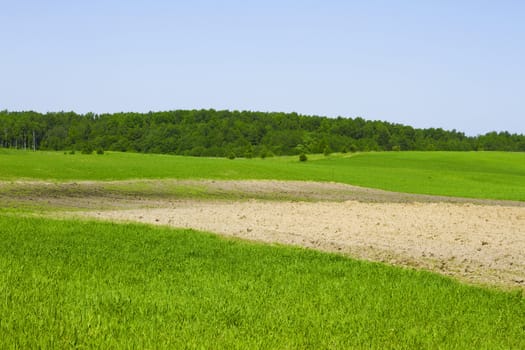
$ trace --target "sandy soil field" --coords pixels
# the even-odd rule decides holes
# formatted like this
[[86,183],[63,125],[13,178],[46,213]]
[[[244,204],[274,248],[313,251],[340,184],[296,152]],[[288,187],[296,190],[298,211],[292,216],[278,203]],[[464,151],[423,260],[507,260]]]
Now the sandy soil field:
[[62,183],[38,182],[0,182],[0,202],[9,207],[30,206],[56,208],[44,215],[92,218],[116,221],[129,221],[208,231],[239,238],[270,243],[288,244],[344,254],[357,258],[432,271],[451,276],[469,283],[511,288],[525,288],[525,202],[468,199],[397,193],[333,183],[283,181],[144,180],[113,182],[80,182]]
[[207,186],[229,190],[256,193],[265,192],[302,198],[307,197],[309,201],[299,200],[189,200],[160,201],[153,207],[97,211],[91,210],[74,214],[89,217],[118,221],[131,221],[208,231],[239,238],[270,243],[289,244],[345,254],[358,258],[435,271],[470,283],[496,286],[525,288],[525,203],[519,202],[489,201],[401,194],[336,184],[259,181],[207,181]]

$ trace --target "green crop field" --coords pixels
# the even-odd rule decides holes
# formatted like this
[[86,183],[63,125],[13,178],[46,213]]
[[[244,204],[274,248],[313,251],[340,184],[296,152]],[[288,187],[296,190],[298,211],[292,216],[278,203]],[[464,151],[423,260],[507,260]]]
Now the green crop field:
[[93,191],[102,195],[124,192],[141,194],[166,192],[176,197],[193,190],[199,198],[213,198],[196,183],[174,187],[170,183],[126,182],[105,183],[84,188],[40,186],[32,181],[68,182],[84,180],[95,181],[139,179],[260,179],[330,181],[403,192],[525,201],[525,154],[494,152],[389,152],[323,155],[309,155],[308,162],[299,162],[297,157],[274,157],[263,159],[227,159],[110,152],[103,155],[65,154],[61,152],[28,152],[0,149],[0,177],[4,204],[0,209],[0,348],[378,348],[468,348],[485,349],[525,347],[525,300],[521,292],[508,292],[470,286],[430,273],[353,260],[342,256],[289,247],[264,245],[222,238],[207,233],[146,226],[31,217],[50,205],[43,201],[16,202],[16,198],[70,196],[72,201]]
[[327,157],[313,154],[307,162],[299,162],[297,157],[279,157],[263,159],[242,159],[200,158],[164,155],[121,153],[108,153],[101,155],[64,154],[60,152],[22,152],[24,151],[0,150],[0,180],[37,179],[57,181],[86,180],[157,179],[161,178],[186,179],[266,179],[291,180],[331,181],[401,192],[480,198],[503,199],[525,201],[525,153],[483,152],[387,152],[334,155]]
[[525,348],[525,299],[518,293],[508,293],[467,286],[437,275],[348,259],[344,257],[301,249],[242,242],[193,231],[107,223],[58,220],[2,215],[0,221],[0,348],[281,348],[367,348],[411,348],[496,349]]

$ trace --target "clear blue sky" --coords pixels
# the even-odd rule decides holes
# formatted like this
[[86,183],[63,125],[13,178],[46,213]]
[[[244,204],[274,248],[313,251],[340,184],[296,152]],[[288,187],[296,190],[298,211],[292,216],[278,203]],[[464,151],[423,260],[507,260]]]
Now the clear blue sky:
[[417,127],[437,127],[460,130],[472,135],[495,130],[525,133],[525,1],[485,0],[285,1],[249,1],[85,0],[0,0],[0,109],[18,110],[95,112],[138,111],[204,108],[296,112],[306,114],[355,117],[408,124]]

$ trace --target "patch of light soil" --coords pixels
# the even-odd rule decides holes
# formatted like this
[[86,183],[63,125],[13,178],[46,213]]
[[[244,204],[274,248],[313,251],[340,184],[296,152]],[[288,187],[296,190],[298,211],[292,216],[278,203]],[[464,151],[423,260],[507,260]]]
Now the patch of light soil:
[[321,250],[345,253],[358,258],[432,270],[472,283],[525,288],[525,206],[440,202],[362,202],[353,200],[342,202],[326,202],[263,201],[257,200],[229,202],[223,201],[189,201],[166,202],[164,207],[121,210],[91,211],[73,214],[115,221],[130,221],[201,230],[257,241],[297,245]]

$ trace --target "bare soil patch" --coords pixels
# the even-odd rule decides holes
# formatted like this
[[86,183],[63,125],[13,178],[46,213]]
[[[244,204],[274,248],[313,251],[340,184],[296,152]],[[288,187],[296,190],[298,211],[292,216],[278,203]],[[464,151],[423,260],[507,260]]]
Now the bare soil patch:
[[289,244],[345,254],[358,258],[435,271],[471,283],[525,289],[525,202],[466,199],[395,193],[340,184],[286,181],[138,180],[121,182],[29,183],[0,183],[0,197],[14,201],[36,201],[76,211],[65,214],[116,221],[131,221],[208,231],[224,235],[271,243]]
[[108,208],[126,208],[148,206],[164,206],[167,201],[186,199],[196,199],[243,200],[256,199],[278,201],[305,201],[312,202],[319,201],[338,202],[353,201],[377,203],[468,203],[482,205],[493,205],[525,207],[525,202],[464,198],[401,193],[328,182],[260,180],[183,180],[164,179],[158,180],[94,181],[57,182],[37,181],[0,181],[0,201],[7,203],[23,203],[32,202],[65,208],[90,209],[99,207]]

